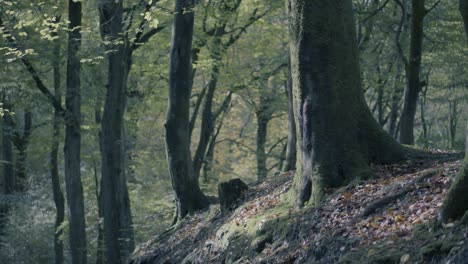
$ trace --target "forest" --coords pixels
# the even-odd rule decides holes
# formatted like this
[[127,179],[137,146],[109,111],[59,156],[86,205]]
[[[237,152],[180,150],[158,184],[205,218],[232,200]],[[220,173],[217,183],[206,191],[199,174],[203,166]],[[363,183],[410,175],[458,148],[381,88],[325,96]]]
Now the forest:
[[111,264],[196,263],[468,263],[468,0],[67,0],[0,0],[0,263]]

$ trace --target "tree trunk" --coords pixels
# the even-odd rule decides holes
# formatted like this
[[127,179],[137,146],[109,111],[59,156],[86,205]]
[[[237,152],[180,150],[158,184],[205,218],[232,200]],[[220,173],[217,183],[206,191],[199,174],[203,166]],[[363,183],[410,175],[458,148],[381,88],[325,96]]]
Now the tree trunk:
[[200,136],[199,140],[194,157],[193,163],[194,171],[194,176],[198,181],[199,177],[200,171],[204,162],[210,137],[211,137],[214,131],[214,125],[215,121],[213,117],[213,111],[212,106],[220,72],[219,66],[221,59],[219,49],[221,49],[221,41],[219,37],[215,37],[213,47],[214,51],[212,53],[211,57],[213,61],[213,65],[211,71],[210,79],[208,84],[208,88],[203,106],[202,114],[201,119]]
[[[3,176],[3,194],[8,196],[14,193],[15,189],[15,178],[13,167],[13,151],[12,136],[11,129],[9,125],[11,122],[11,116],[9,113],[9,106],[7,100],[6,95],[3,95],[3,102],[4,114],[2,120],[2,127],[1,131],[2,135],[2,142]],[[8,202],[2,202],[0,205],[0,236],[3,236],[5,234],[5,230],[6,224],[8,220],[8,212],[10,206]]]
[[[103,230],[104,225],[102,220],[104,217],[103,207],[102,200],[102,175],[99,180],[98,173],[98,169],[95,163],[95,180],[96,196],[98,211],[98,216],[99,220],[97,228],[98,233],[97,238],[96,264],[104,264],[105,247],[104,240],[104,228]],[[102,126],[102,115],[101,111],[102,105],[102,97],[98,95],[96,99],[95,112],[95,122],[97,126]],[[102,147],[102,132],[100,129],[97,135],[97,139],[99,148],[99,153],[101,157],[103,156]]]
[[123,25],[123,5],[122,0],[117,1],[111,0],[99,0],[99,7],[102,38],[112,43],[107,47],[108,53],[108,84],[104,108],[102,123],[102,201],[104,220],[104,238],[106,246],[106,262],[111,263],[125,263],[135,248],[130,203],[125,172],[125,160],[124,117],[127,87],[127,80],[131,65],[132,46],[124,36]]
[[15,173],[16,185],[15,189],[19,192],[26,192],[28,188],[27,169],[27,149],[31,133],[32,125],[32,114],[29,110],[24,113],[24,126],[22,135],[19,131],[15,131],[13,141],[17,150],[17,155],[15,163]]
[[464,24],[465,31],[466,35],[467,41],[468,44],[468,0],[459,0],[459,10],[461,14]]
[[402,78],[402,65],[399,63],[397,66],[397,72],[394,81],[392,94],[390,114],[389,119],[389,123],[388,132],[392,137],[397,138],[398,132],[398,121],[400,104],[402,96],[403,90],[400,86],[400,82]]
[[194,0],[175,0],[175,11],[170,56],[169,85],[169,97],[167,119],[165,124],[166,134],[166,145],[169,171],[172,181],[172,186],[174,190],[177,208],[177,220],[184,218],[187,214],[191,214],[198,210],[206,208],[208,203],[206,198],[199,188],[198,178],[195,177],[190,151],[189,121],[190,99],[192,76],[191,54],[194,22],[194,13],[192,9],[194,4]]
[[257,117],[257,128],[256,143],[257,147],[256,148],[257,170],[257,181],[260,182],[264,181],[266,178],[268,173],[267,164],[267,156],[265,151],[269,118],[260,110],[260,111],[256,113]]
[[[50,169],[54,203],[55,203],[56,211],[54,239],[55,264],[64,264],[64,258],[63,249],[64,247],[62,238],[63,230],[60,228],[63,223],[65,218],[65,206],[64,195],[61,186],[58,165],[59,167],[59,159],[58,155],[59,151],[59,145],[61,134],[60,132],[61,128],[61,117],[59,112],[55,109],[54,113],[52,137],[52,142],[50,154]],[[54,83],[54,94],[57,101],[61,104],[61,98],[62,96],[60,86],[61,88],[60,58],[60,52],[61,48],[60,41],[56,39],[54,46],[54,50],[55,56],[52,62]]]
[[458,120],[458,104],[457,99],[453,99],[455,100],[449,100],[449,104],[448,131],[448,138],[449,136],[448,144],[449,142],[448,147],[450,148],[454,148],[456,144],[455,145],[456,137],[456,132]]
[[293,98],[292,83],[291,66],[289,66],[288,75],[287,87],[288,105],[288,135],[286,151],[285,166],[281,169],[284,171],[291,171],[296,169],[296,155],[297,151],[296,138],[296,129],[294,115]]
[[403,110],[400,121],[400,143],[405,144],[414,144],[414,121],[417,108],[418,96],[421,89],[420,76],[421,58],[423,39],[423,21],[426,13],[425,4],[424,6],[425,0],[412,0],[411,29],[410,52],[408,65],[406,65],[406,85]]
[[458,175],[457,175],[448,192],[442,206],[439,218],[443,223],[450,219],[454,220],[459,218],[463,216],[468,209],[468,194],[467,190],[468,182],[468,124],[466,130],[465,154],[465,158],[461,169]]
[[[467,212],[468,208],[468,194],[467,190],[468,182],[468,123],[466,129],[465,154],[465,158],[460,172],[456,177],[449,190],[443,203],[440,214],[439,219],[444,222],[450,219],[456,219],[461,217]],[[468,0],[460,0],[459,5],[459,10],[462,16],[464,23],[468,46]]]
[[11,127],[12,119],[10,106],[6,95],[4,95],[3,102],[3,108],[4,108],[2,136],[3,144],[3,158],[4,166],[3,164],[4,187],[4,194],[13,194],[15,191],[16,181],[15,177],[13,163],[14,165],[13,152],[13,128]]
[[81,179],[81,162],[80,158],[81,140],[81,134],[80,130],[81,120],[81,99],[80,90],[81,86],[80,79],[80,60],[78,54],[81,44],[81,31],[82,7],[81,2],[77,2],[73,0],[69,0],[69,25],[67,57],[66,100],[65,104],[68,114],[65,122],[66,126],[64,152],[65,160],[65,176],[67,199],[69,210],[69,229],[70,247],[73,264],[83,264],[87,262],[87,256],[84,205],[83,189]]
[[405,155],[405,150],[381,129],[373,117],[365,102],[362,90],[351,0],[320,0],[316,1],[296,0],[289,0],[290,16],[291,56],[295,115],[298,134],[298,159],[293,191],[293,202],[296,207],[301,207],[309,200],[313,204],[320,202],[325,188],[339,186],[354,178],[368,177],[370,173],[368,162],[385,163],[401,160]]

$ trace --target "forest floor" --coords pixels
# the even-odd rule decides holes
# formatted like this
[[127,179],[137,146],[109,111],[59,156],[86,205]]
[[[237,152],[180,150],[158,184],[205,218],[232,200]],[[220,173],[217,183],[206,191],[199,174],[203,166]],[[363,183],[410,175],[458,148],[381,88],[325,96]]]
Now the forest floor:
[[468,263],[468,216],[457,222],[440,225],[436,221],[440,206],[451,183],[460,168],[462,155],[455,153],[433,150],[425,159],[407,161],[398,164],[373,166],[375,177],[367,181],[354,183],[339,189],[327,190],[327,196],[321,206],[304,208],[298,211],[291,208],[288,202],[288,192],[291,187],[293,173],[284,173],[267,179],[264,183],[252,186],[245,194],[241,205],[232,212],[222,215],[217,204],[208,210],[187,219],[177,227],[140,246],[132,263],[322,263]]

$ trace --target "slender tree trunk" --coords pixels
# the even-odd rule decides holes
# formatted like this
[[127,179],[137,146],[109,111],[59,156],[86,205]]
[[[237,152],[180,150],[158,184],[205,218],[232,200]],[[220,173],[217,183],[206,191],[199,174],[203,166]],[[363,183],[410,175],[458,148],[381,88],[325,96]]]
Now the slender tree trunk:
[[429,144],[428,133],[428,127],[426,118],[425,113],[425,109],[427,97],[426,98],[427,92],[427,85],[426,88],[422,90],[422,95],[420,101],[420,115],[423,132],[422,137],[423,135],[424,147],[426,147],[427,148]]
[[320,0],[316,1],[296,0],[289,0],[290,20],[291,54],[295,116],[298,135],[298,164],[293,186],[293,202],[296,207],[302,207],[309,199],[312,204],[317,204],[322,199],[324,188],[342,185],[354,178],[367,177],[371,174],[367,162],[381,163],[398,161],[404,158],[405,150],[382,130],[373,117],[365,102],[362,91],[352,5],[352,0]]
[[213,117],[213,111],[212,106],[214,98],[214,94],[216,90],[220,71],[219,65],[221,60],[220,55],[219,49],[221,49],[221,40],[217,37],[215,37],[213,47],[214,50],[212,55],[213,65],[211,71],[210,79],[208,85],[207,93],[206,93],[202,111],[200,132],[200,136],[198,144],[195,153],[193,162],[194,170],[194,178],[199,179],[200,171],[204,162],[210,137],[211,137],[214,131],[214,125],[215,121]]
[[191,56],[194,20],[194,14],[193,7],[195,3],[193,0],[175,0],[175,11],[170,56],[169,83],[169,96],[167,120],[165,124],[166,134],[166,145],[169,171],[172,181],[172,186],[174,190],[177,208],[177,220],[184,218],[187,214],[191,214],[198,210],[206,208],[208,203],[206,198],[199,188],[198,178],[195,177],[190,151],[189,121],[190,97],[192,83],[192,74]]
[[83,264],[87,262],[87,252],[86,239],[83,189],[81,179],[81,161],[80,157],[81,141],[81,133],[80,129],[81,121],[81,97],[80,92],[81,88],[80,73],[81,62],[78,54],[81,44],[81,29],[82,7],[81,2],[77,2],[73,0],[69,0],[69,25],[67,57],[66,100],[65,104],[68,114],[65,122],[66,126],[64,151],[65,161],[65,176],[67,199],[70,214],[69,219],[70,223],[69,228],[70,247],[73,264]]
[[[104,214],[102,200],[102,185],[103,187],[102,179],[102,175],[99,180],[98,173],[98,169],[95,163],[95,180],[96,196],[98,211],[98,216],[99,220],[97,230],[98,228],[97,245],[96,260],[96,264],[104,264],[105,247],[104,240],[104,226],[103,222]],[[95,122],[97,126],[102,126],[102,115],[101,111],[102,105],[102,98],[98,95],[96,99],[95,112]],[[99,153],[101,157],[103,156],[102,147],[102,132],[103,131],[99,130],[97,137],[99,149]]]
[[128,40],[124,38],[123,25],[123,5],[122,0],[99,0],[99,7],[102,37],[112,43],[108,47],[108,87],[105,102],[102,123],[102,202],[104,217],[104,233],[106,248],[106,262],[111,263],[125,263],[135,248],[130,203],[125,172],[125,158],[124,117],[127,87],[127,80],[131,65],[132,47]]
[[457,99],[453,99],[455,100],[449,100],[449,120],[448,129],[449,145],[447,145],[451,148],[454,148],[455,146],[456,137],[456,133],[458,117],[458,104]]
[[15,163],[15,171],[16,187],[15,187],[18,192],[24,192],[28,189],[27,168],[27,149],[31,133],[32,125],[32,114],[29,110],[24,113],[24,121],[23,134],[17,131],[13,134],[15,135],[13,141],[17,149],[17,155]]
[[461,14],[464,24],[465,31],[466,35],[467,41],[468,44],[468,0],[459,0],[459,10]]
[[[15,189],[15,178],[13,167],[13,154],[12,133],[11,128],[9,124],[11,124],[11,116],[9,113],[9,106],[6,95],[3,95],[2,101],[4,110],[4,114],[2,120],[2,127],[1,131],[2,135],[2,142],[3,176],[3,194],[8,196],[14,193]],[[5,230],[6,224],[8,220],[8,212],[10,206],[8,202],[2,202],[0,205],[0,236],[3,236],[5,234]]]
[[266,178],[268,173],[267,164],[267,158],[265,150],[266,144],[267,134],[267,130],[269,118],[263,112],[259,111],[256,115],[257,115],[257,126],[256,145],[257,173],[257,181],[260,182],[264,181]]
[[[65,205],[64,196],[61,185],[58,166],[59,162],[58,161],[59,145],[61,133],[60,132],[62,123],[60,113],[55,109],[53,122],[52,143],[50,155],[50,168],[52,185],[53,197],[56,209],[55,227],[54,234],[54,241],[55,263],[60,264],[64,263],[63,247],[64,248],[62,237],[63,232],[61,228],[60,228],[64,221],[65,217]],[[54,88],[54,94],[57,100],[61,103],[61,91],[60,87],[61,85],[60,62],[60,42],[56,41],[54,50],[56,56],[53,62]]]
[[403,109],[400,121],[400,143],[405,144],[414,144],[414,121],[416,112],[419,93],[421,89],[420,74],[423,39],[423,22],[426,12],[425,5],[425,0],[412,0],[411,29],[411,34],[410,49],[409,62],[406,66],[406,85]]
[[296,128],[294,115],[293,94],[292,88],[292,84],[291,65],[288,68],[288,79],[286,87],[287,88],[288,104],[288,135],[286,151],[286,155],[284,167],[281,169],[284,171],[290,171],[296,169],[296,155],[297,151],[296,132]]
[[224,123],[224,119],[226,115],[229,110],[232,95],[233,94],[229,93],[220,109],[220,115],[222,115],[218,123],[218,125],[213,135],[211,136],[210,141],[203,168],[203,173],[205,182],[209,181],[208,180],[208,175],[212,168],[212,163],[214,162],[214,158],[216,142],[218,136],[222,128]]
[[4,95],[3,102],[4,115],[3,116],[3,127],[2,131],[3,133],[2,138],[3,142],[3,159],[4,163],[3,167],[4,181],[4,186],[5,194],[13,194],[15,191],[16,181],[14,171],[13,146],[13,129],[11,125],[12,121],[11,111],[9,103],[6,95]]
[[[64,229],[60,228],[64,221],[65,217],[65,201],[59,174],[59,148],[61,136],[62,117],[57,109],[54,109],[52,136],[52,141],[50,155],[50,170],[53,195],[56,211],[54,235],[54,246],[55,264],[64,264],[64,246],[62,237]],[[60,70],[61,66],[60,62],[61,52],[61,42],[58,37],[54,42],[54,57],[52,60],[54,93],[55,98],[61,106],[62,102],[61,81],[61,74]],[[55,23],[60,23],[60,16],[55,16]],[[56,38],[59,33],[54,33]]]
[[397,68],[397,72],[395,78],[395,82],[394,80],[392,95],[389,122],[388,132],[392,137],[397,138],[398,131],[398,125],[399,109],[402,96],[403,90],[400,86],[400,82],[402,78],[402,68],[401,64],[398,64]]

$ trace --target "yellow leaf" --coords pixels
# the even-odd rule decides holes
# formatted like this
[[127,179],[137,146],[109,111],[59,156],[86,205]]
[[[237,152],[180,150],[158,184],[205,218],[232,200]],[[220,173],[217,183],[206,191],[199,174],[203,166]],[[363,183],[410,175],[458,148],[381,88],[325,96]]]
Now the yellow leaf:
[[399,214],[395,215],[394,221],[396,222],[400,222],[405,220],[405,217],[402,215]]
[[410,257],[410,256],[409,254],[406,254],[402,255],[400,259],[400,263],[401,263],[403,264],[408,262]]

